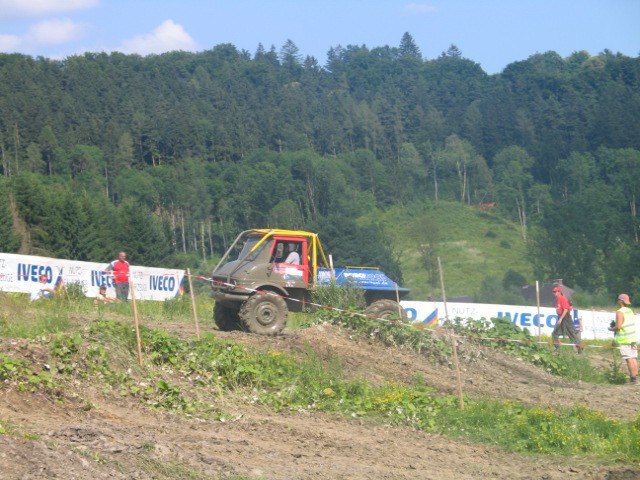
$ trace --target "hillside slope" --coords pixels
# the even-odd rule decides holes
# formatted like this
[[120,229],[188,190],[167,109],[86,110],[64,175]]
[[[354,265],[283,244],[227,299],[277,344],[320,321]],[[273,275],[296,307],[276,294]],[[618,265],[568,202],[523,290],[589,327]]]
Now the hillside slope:
[[[503,218],[498,206],[490,211],[482,211],[476,206],[468,206],[458,202],[440,201],[421,205],[411,205],[407,207],[395,207],[381,214],[376,214],[375,220],[381,223],[393,240],[394,248],[400,259],[404,280],[404,285],[412,289],[411,298],[415,300],[423,300],[431,297],[441,299],[440,281],[437,270],[437,263],[433,260],[434,273],[430,273],[424,266],[419,249],[434,238],[435,254],[441,257],[446,291],[449,297],[477,295],[485,278],[490,277],[501,284],[505,274],[510,270],[518,273],[530,282],[534,281],[533,268],[526,256],[526,247],[517,225]],[[430,231],[435,227],[435,235]]]

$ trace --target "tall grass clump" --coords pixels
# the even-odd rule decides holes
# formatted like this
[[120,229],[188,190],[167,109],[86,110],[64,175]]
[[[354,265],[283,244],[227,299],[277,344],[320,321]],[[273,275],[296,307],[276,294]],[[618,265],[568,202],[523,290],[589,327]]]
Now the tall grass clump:
[[29,296],[24,294],[0,294],[1,305],[0,310],[0,336],[11,338],[33,338],[67,330],[70,326],[69,313],[66,300],[62,298],[56,298],[34,302],[29,302]]
[[428,353],[443,362],[447,362],[452,350],[441,335],[435,335],[430,331],[421,330],[398,316],[393,316],[383,320],[371,318],[363,314],[364,296],[362,289],[345,286],[330,285],[325,287],[319,287],[312,297],[312,302],[333,307],[320,309],[314,312],[315,323],[322,323],[326,322],[346,328],[367,339],[379,341],[386,345],[404,347],[418,352]]
[[544,369],[550,373],[564,378],[592,383],[611,383],[611,376],[595,369],[588,360],[589,351],[585,348],[582,355],[575,354],[572,347],[561,347],[560,351],[556,353],[551,345],[542,345],[538,343],[538,339],[530,334],[528,329],[522,329],[512,323],[509,317],[499,317],[488,320],[484,319],[480,320],[458,318],[445,322],[444,327],[452,329],[459,336],[470,342],[494,347]]
[[342,285],[332,283],[328,285],[318,287],[311,293],[311,301],[316,305],[313,310],[319,319],[326,319],[352,312],[361,311],[365,305],[364,290],[348,284]]

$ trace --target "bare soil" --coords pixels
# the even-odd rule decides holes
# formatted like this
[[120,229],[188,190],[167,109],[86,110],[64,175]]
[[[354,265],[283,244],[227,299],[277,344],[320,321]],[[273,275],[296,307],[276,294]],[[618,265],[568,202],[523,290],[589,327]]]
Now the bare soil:
[[[606,465],[582,458],[538,457],[507,453],[494,446],[473,444],[411,429],[313,413],[278,413],[251,404],[242,398],[211,392],[211,402],[235,418],[231,421],[211,421],[149,409],[138,401],[80,380],[76,382],[74,395],[61,403],[50,397],[5,387],[0,389],[0,425],[20,433],[0,435],[0,479],[159,479],[182,478],[299,480],[326,479],[634,479],[640,478],[640,465]],[[561,380],[542,370],[491,349],[461,343],[459,351],[462,389],[469,398],[493,398],[555,408],[582,405],[602,412],[609,417],[624,420],[634,418],[640,410],[640,387],[586,384]],[[331,325],[320,325],[271,338],[239,332],[217,332],[217,336],[254,348],[295,354],[311,347],[320,358],[340,358],[346,375],[375,382],[390,380],[413,382],[418,374],[426,384],[446,394],[458,394],[458,381],[453,366],[413,352],[353,337],[353,333]],[[37,364],[47,360],[37,348],[19,340],[2,340],[0,352]],[[183,324],[167,325],[167,329],[189,338],[195,333]],[[611,356],[593,356],[606,369]]]

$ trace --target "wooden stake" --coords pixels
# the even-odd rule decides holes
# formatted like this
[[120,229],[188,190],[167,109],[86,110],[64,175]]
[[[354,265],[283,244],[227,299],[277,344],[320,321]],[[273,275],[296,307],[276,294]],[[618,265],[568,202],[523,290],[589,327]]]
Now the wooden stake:
[[192,306],[193,315],[194,317],[196,330],[197,338],[200,339],[199,325],[198,321],[196,305],[195,301],[195,297],[192,284],[190,269],[187,267],[187,273],[189,285],[190,294]]
[[[459,394],[459,401],[460,409],[463,410],[464,409],[464,405],[462,389],[461,375],[459,365],[457,351],[457,342],[453,330],[450,330],[449,334],[450,336],[453,350],[454,362],[454,367],[456,372],[458,392]],[[443,272],[441,261],[439,255],[437,258],[439,270],[442,293],[445,311],[445,319],[448,320],[449,319],[447,307],[446,293],[445,288]]]
[[541,337],[541,327],[542,329],[540,322],[540,293],[539,282],[540,281],[536,280],[536,303],[537,307],[538,329],[538,341],[540,341]]
[[135,293],[134,282],[132,282],[130,277],[130,287],[132,298],[134,317],[134,321],[136,333],[137,341],[137,346],[140,368],[143,364],[141,348],[141,341],[140,334],[138,317],[136,300],[135,297]]

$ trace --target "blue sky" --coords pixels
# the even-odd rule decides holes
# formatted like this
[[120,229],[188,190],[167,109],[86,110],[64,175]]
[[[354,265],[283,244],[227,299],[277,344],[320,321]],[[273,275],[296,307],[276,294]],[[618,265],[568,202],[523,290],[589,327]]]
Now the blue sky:
[[15,52],[57,59],[86,52],[117,51],[144,55],[174,50],[197,51],[208,50],[219,44],[230,43],[253,54],[260,42],[267,50],[273,45],[278,51],[289,38],[295,43],[303,56],[312,55],[324,66],[328,49],[340,45],[398,46],[404,32],[410,32],[426,59],[434,59],[454,43],[461,51],[463,56],[480,64],[487,73],[497,73],[510,63],[528,58],[532,54],[553,50],[564,57],[584,49],[594,56],[606,49],[634,57],[640,56],[640,0],[312,0],[0,0],[0,52],[11,53]]

